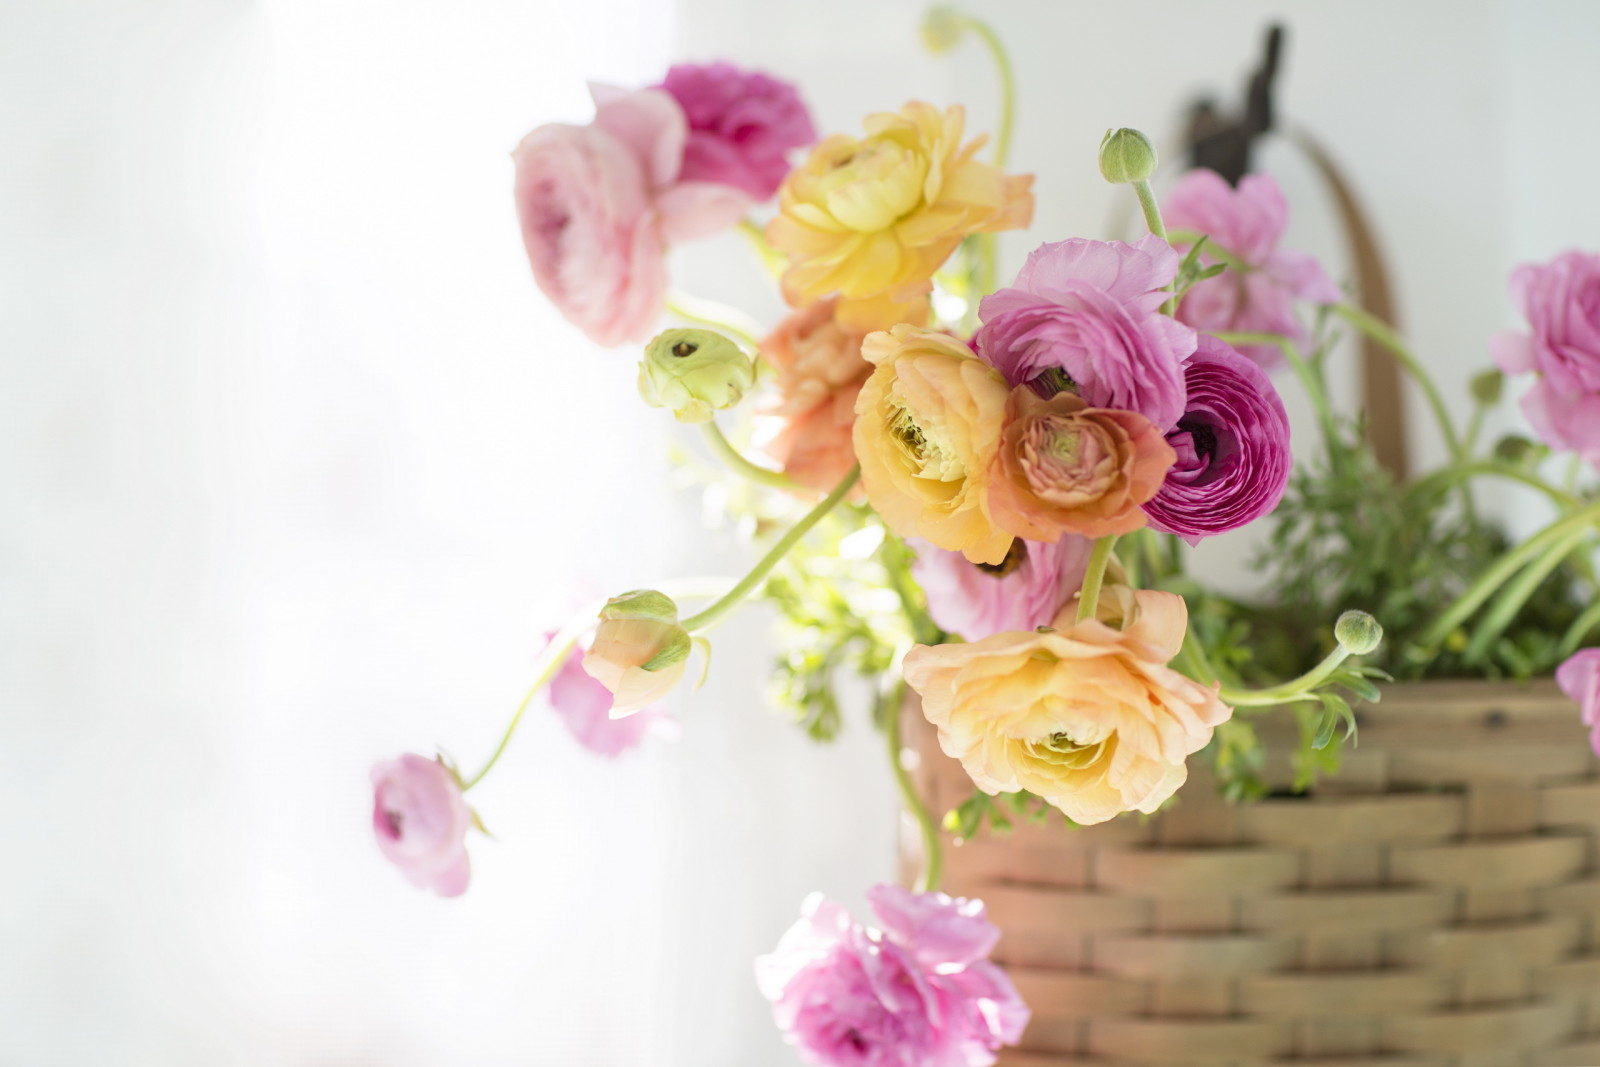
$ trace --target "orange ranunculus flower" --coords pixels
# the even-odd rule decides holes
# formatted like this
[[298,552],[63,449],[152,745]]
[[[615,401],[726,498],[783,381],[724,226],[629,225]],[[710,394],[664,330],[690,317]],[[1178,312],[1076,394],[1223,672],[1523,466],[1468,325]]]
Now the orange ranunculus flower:
[[988,477],[1000,438],[1008,387],[1003,376],[976,357],[966,343],[953,336],[910,325],[897,325],[892,331],[869,334],[863,342],[862,355],[876,367],[857,396],[853,442],[867,498],[885,522],[901,537],[918,536],[941,548],[962,553],[973,563],[1000,564],[1014,539],[989,516]]
[[853,326],[886,328],[903,319],[885,305],[909,301],[927,290],[933,275],[967,234],[1025,227],[1033,217],[1032,175],[1010,176],[974,157],[984,138],[962,145],[964,110],[954,106],[942,113],[927,103],[911,102],[898,113],[876,113],[864,119],[865,138],[834,135],[819,144],[804,163],[789,174],[780,191],[779,212],[766,229],[769,241],[791,258],[783,283],[786,298],[799,306],[837,292],[847,301],[841,318]]
[[1056,618],[1054,631],[1001,633],[973,643],[915,647],[904,659],[905,678],[921,694],[924,715],[937,729],[942,750],[960,761],[978,787],[991,794],[1028,789],[1080,824],[1101,823],[1124,811],[1154,812],[1186,779],[1185,758],[1208,744],[1214,729],[1233,713],[1212,688],[1202,686],[1167,666],[1181,646],[1187,623],[1184,599],[1169,593],[1110,586],[1102,599],[1099,619],[1075,622],[1076,603],[1070,604]]
[[1018,386],[1008,397],[1005,426],[992,480],[991,505],[996,523],[1015,535],[1032,540],[1055,542],[1064,532],[1096,537],[1126,533],[1144,526],[1148,519],[1140,506],[1158,493],[1177,455],[1158,428],[1144,416],[1130,411],[1094,408],[1074,394],[1065,391],[1045,401],[1029,386]]
[[[837,299],[827,299],[793,312],[760,344],[761,355],[776,372],[776,395],[765,402],[760,411],[761,451],[781,466],[787,476],[802,486],[827,492],[847,474],[856,461],[852,438],[856,397],[874,368],[860,352],[864,335],[836,321]],[[927,309],[925,301],[911,312],[916,325],[926,321]]]

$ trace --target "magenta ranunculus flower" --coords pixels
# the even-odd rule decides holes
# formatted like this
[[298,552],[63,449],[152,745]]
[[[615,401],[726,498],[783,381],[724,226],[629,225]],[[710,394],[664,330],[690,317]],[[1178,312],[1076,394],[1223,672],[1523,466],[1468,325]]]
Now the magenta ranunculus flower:
[[940,628],[972,642],[1005,631],[1029,631],[1052,622],[1060,608],[1080,590],[1092,547],[1091,539],[1066,533],[1055,543],[1016,539],[1005,560],[999,565],[971,564],[961,553],[947,551],[921,541],[912,541],[917,556],[911,571],[926,595],[929,614]]
[[1587,648],[1574,653],[1557,669],[1555,677],[1563,692],[1580,705],[1582,721],[1591,727],[1591,747],[1600,757],[1600,648]]
[[917,894],[896,886],[879,885],[867,893],[880,927],[872,930],[857,923],[843,906],[815,894],[804,903],[801,920],[785,934],[774,953],[756,960],[758,986],[773,1005],[775,1021],[806,1062],[821,1067],[987,1067],[995,1062],[998,1048],[1018,1041],[1030,1014],[1005,973],[986,959],[1000,933],[987,919],[981,902],[932,893]]
[[1543,376],[1521,400],[1522,407],[1540,436],[1554,448],[1578,452],[1588,461],[1600,469],[1600,255],[1570,249],[1544,264],[1522,264],[1512,271],[1509,288],[1514,302],[1531,327],[1531,332],[1504,331],[1491,339],[1491,351],[1498,365],[1507,373],[1535,372]]
[[1170,430],[1184,411],[1183,359],[1195,349],[1195,331],[1158,311],[1168,294],[1162,290],[1176,276],[1180,258],[1166,243],[1151,235],[1133,244],[1075,239],[1042,245],[1031,253],[1012,286],[984,298],[979,308],[983,324],[974,338],[978,353],[1017,386],[1055,371],[1063,374],[1092,407],[1131,410],[1146,417],[1163,431]]
[[[1176,317],[1202,331],[1276,333],[1302,343],[1308,338],[1294,312],[1295,299],[1334,304],[1342,294],[1311,255],[1277,248],[1288,224],[1288,204],[1274,179],[1267,174],[1246,174],[1236,189],[1211,170],[1197,169],[1184,175],[1163,202],[1163,213],[1169,229],[1197,231],[1244,264],[1244,270],[1232,269],[1190,287],[1179,306]],[[1282,361],[1282,351],[1271,345],[1242,346],[1239,352],[1269,370]],[[1201,250],[1202,263],[1217,262]]]
[[516,170],[514,192],[525,248],[537,284],[562,314],[596,343],[609,346],[648,339],[662,311],[667,284],[665,258],[667,243],[703,236],[735,223],[751,201],[746,194],[725,184],[681,179],[688,128],[682,108],[670,94],[656,88],[631,92],[595,84],[596,115],[591,125],[548,124],[531,131],[512,153]]
[[809,114],[794,86],[760,72],[744,71],[724,61],[707,64],[678,64],[670,69],[660,87],[675,97],[687,117],[689,132],[681,176],[683,180],[713,182],[733,186],[762,201],[774,195],[790,168],[787,153],[816,141],[816,132]]
[[432,889],[445,898],[462,894],[468,885],[471,870],[464,840],[474,821],[455,773],[440,761],[410,753],[375,765],[370,773],[374,791],[373,828],[379,849],[415,886]]
[[1281,400],[1267,375],[1255,364],[1218,339],[1201,334],[1197,350],[1184,367],[1188,398],[1186,411],[1167,439],[1179,455],[1158,494],[1143,506],[1154,529],[1177,535],[1193,546],[1206,537],[1241,527],[1275,509],[1286,488],[1292,465],[1289,421]]
[[584,649],[575,645],[549,683],[547,697],[552,708],[578,743],[597,755],[613,758],[637,746],[651,733],[669,736],[676,734],[677,721],[657,707],[650,707],[621,718],[610,718],[614,695],[604,684],[589,675],[582,667]]

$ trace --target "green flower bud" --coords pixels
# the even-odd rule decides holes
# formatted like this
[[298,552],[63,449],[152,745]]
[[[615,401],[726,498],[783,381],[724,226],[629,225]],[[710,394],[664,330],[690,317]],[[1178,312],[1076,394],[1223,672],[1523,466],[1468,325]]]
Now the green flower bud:
[[923,41],[930,52],[937,54],[945,52],[954,47],[961,37],[964,29],[963,18],[955,8],[943,5],[929,7],[924,17],[921,29]]
[[693,640],[679,623],[677,606],[671,598],[654,590],[636,590],[610,599],[600,613],[601,620],[583,662],[583,669],[613,692],[612,718],[630,714],[664,697],[677,683],[685,671]]
[[1352,655],[1365,655],[1375,650],[1382,641],[1383,628],[1372,615],[1362,611],[1352,610],[1343,613],[1336,622],[1334,630],[1336,639],[1342,647]]
[[1539,444],[1521,435],[1511,434],[1500,439],[1495,445],[1493,451],[1495,458],[1503,462],[1515,465],[1521,465],[1529,462],[1538,456],[1543,449]]
[[1478,404],[1487,407],[1497,404],[1501,398],[1504,382],[1504,374],[1498,369],[1492,368],[1472,377],[1470,384],[1471,395]]
[[647,345],[640,367],[638,385],[641,396],[650,406],[671,408],[679,421],[704,422],[711,420],[713,411],[735,405],[755,382],[754,364],[733,341],[711,330],[686,328],[665,330]]
[[610,598],[600,612],[601,620],[643,619],[661,622],[676,623],[679,617],[678,607],[673,599],[655,590],[635,590]]
[[1156,148],[1142,132],[1127,127],[1115,130],[1108,130],[1102,141],[1099,152],[1099,167],[1104,178],[1110,183],[1130,183],[1148,180],[1155,172],[1158,162]]

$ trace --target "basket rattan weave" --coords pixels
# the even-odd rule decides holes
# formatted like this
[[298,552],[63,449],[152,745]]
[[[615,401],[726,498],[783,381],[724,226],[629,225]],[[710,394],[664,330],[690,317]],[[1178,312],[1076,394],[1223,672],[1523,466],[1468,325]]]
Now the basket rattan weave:
[[[1600,831],[1600,772],[1574,705],[1551,684],[1427,683],[1389,686],[1382,703],[1361,709],[1359,747],[1346,753],[1344,771],[1306,795],[1233,807],[1218,800],[1197,769],[1176,807],[1145,821],[1134,815],[1086,829],[1022,826],[1010,836],[984,835],[946,850],[946,891],[983,898],[1004,934],[996,952],[1034,1011],[1020,1049],[1001,1059],[1001,1067],[1101,1064],[1111,1067],[1249,1067],[1296,1064],[1341,1067],[1507,1067],[1600,1066],[1600,883],[1594,842]],[[971,784],[911,705],[906,735],[920,759],[915,776],[924,795],[940,814],[970,794]],[[1267,766],[1271,784],[1287,785],[1290,769],[1286,758]],[[1280,754],[1293,744],[1263,723],[1264,739]]]

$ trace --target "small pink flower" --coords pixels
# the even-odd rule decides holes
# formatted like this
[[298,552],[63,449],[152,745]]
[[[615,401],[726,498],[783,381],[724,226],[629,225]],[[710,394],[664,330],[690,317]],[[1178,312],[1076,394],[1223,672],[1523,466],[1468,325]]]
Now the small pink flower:
[[724,184],[679,180],[688,132],[684,113],[670,94],[656,88],[631,92],[595,84],[596,115],[591,125],[548,124],[530,132],[512,153],[516,168],[514,192],[525,247],[537,284],[563,315],[598,344],[609,346],[647,339],[662,311],[667,283],[665,257],[667,243],[703,236],[734,223],[749,204],[749,196]]
[[911,542],[917,554],[912,573],[925,593],[929,614],[940,628],[973,642],[1003,631],[1028,631],[1051,623],[1062,606],[1080,590],[1093,543],[1089,538],[1065,533],[1055,543],[1016,539],[1005,560],[999,565],[972,564],[961,553],[946,551],[921,541]]
[[794,86],[759,72],[744,71],[724,61],[708,64],[679,64],[670,69],[660,87],[673,95],[687,116],[689,132],[681,176],[685,180],[714,182],[737,187],[758,200],[771,198],[789,171],[787,152],[814,142],[817,136],[810,117]]
[[1529,323],[1531,332],[1504,331],[1491,339],[1491,351],[1502,370],[1509,374],[1535,372],[1542,377],[1522,399],[1522,406],[1538,434],[1554,448],[1578,452],[1589,462],[1600,469],[1600,255],[1570,250],[1543,264],[1521,264],[1510,275],[1510,289],[1513,300]]
[[785,934],[775,952],[756,961],[758,986],[773,1005],[775,1021],[806,1062],[823,1067],[987,1067],[995,1062],[997,1049],[1019,1040],[1030,1014],[1005,973],[986,959],[1000,932],[986,920],[982,903],[935,893],[917,894],[895,886],[880,885],[867,893],[881,928],[873,929],[857,924],[844,907],[815,894],[804,903],[801,920]]
[[[1277,248],[1288,224],[1288,204],[1272,176],[1264,174],[1245,175],[1236,190],[1214,172],[1198,168],[1184,175],[1162,205],[1166,223],[1170,229],[1197,231],[1245,265],[1245,270],[1232,269],[1192,286],[1181,302],[1176,317],[1204,332],[1273,332],[1303,343],[1308,337],[1293,311],[1296,299],[1331,304],[1342,298],[1340,292],[1312,256]],[[1245,345],[1237,351],[1269,370],[1283,359],[1276,346]],[[1202,250],[1201,262],[1216,262]]]
[[373,828],[379,849],[417,887],[430,888],[444,897],[455,897],[466,891],[471,873],[464,839],[474,820],[455,773],[439,761],[408,753],[396,759],[379,763],[370,771],[374,790]]
[[611,759],[638,746],[650,733],[669,735],[676,732],[677,722],[658,707],[650,707],[629,716],[614,719],[609,715],[615,698],[606,686],[585,672],[582,666],[585,650],[575,645],[549,684],[547,692],[550,705],[576,741],[591,752]]
[[1580,705],[1582,722],[1591,727],[1591,747],[1600,757],[1600,648],[1588,648],[1577,651],[1557,669],[1555,677],[1563,692]]

